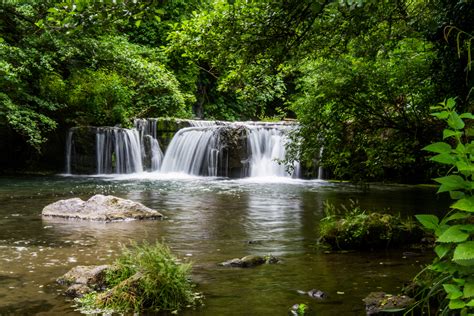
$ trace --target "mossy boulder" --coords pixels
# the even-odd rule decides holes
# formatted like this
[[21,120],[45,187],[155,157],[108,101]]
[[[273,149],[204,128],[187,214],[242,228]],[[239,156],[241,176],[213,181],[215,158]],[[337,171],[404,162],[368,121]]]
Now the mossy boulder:
[[108,265],[99,265],[97,266],[78,266],[73,268],[65,274],[56,280],[58,284],[69,286],[65,293],[69,296],[74,297],[81,297],[90,292],[103,290],[106,286],[106,274],[112,267]]
[[423,231],[419,225],[413,220],[409,219],[402,219],[400,215],[395,215],[383,213],[366,211],[357,206],[343,213],[339,213],[333,212],[321,220],[319,227],[320,229],[320,242],[329,246],[334,249],[349,249],[366,250],[404,246],[416,243],[420,243],[424,235]]

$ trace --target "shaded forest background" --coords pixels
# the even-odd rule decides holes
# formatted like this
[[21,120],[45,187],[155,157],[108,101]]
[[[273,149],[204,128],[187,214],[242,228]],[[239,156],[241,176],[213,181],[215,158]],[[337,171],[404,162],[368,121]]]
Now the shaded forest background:
[[289,152],[288,161],[301,160],[308,170],[320,163],[337,179],[421,182],[433,177],[434,169],[420,149],[440,137],[442,127],[430,115],[430,107],[449,97],[456,97],[459,112],[472,111],[473,74],[469,72],[474,13],[474,1],[427,0],[251,1],[189,1],[185,0],[137,1],[32,1],[1,1],[0,7],[0,160],[3,172],[34,170],[62,171],[66,129],[79,125],[118,125],[129,128],[136,117],[166,117],[229,120],[276,120],[294,117],[301,123]]

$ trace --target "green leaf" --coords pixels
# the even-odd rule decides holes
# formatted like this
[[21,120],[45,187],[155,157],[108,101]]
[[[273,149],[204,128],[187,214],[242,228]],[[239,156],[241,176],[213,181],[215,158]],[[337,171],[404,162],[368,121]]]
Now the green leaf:
[[438,193],[461,189],[466,189],[468,188],[468,184],[461,176],[457,175],[451,175],[434,179],[437,182],[441,184],[440,188],[438,189]]
[[454,131],[449,129],[444,129],[443,132],[443,139],[445,139],[451,137],[458,137],[462,136],[462,132],[458,131]]
[[463,198],[466,195],[462,192],[458,191],[451,191],[449,192],[451,199],[456,200]]
[[431,160],[439,163],[452,165],[456,163],[456,159],[453,157],[448,153],[443,153],[445,154],[439,154],[429,159]]
[[450,221],[459,219],[463,219],[471,217],[471,215],[467,213],[461,212],[457,212],[449,216],[442,220],[442,223],[446,223]]
[[456,246],[453,256],[453,261],[460,265],[467,266],[473,266],[474,264],[474,241],[467,241]]
[[469,237],[469,234],[465,233],[462,229],[461,231],[461,225],[454,225],[445,230],[439,237],[437,240],[437,242],[445,243],[449,243],[453,242],[457,243],[466,241]]
[[449,305],[449,309],[453,310],[454,309],[460,309],[465,307],[466,303],[462,300],[458,299],[453,299],[455,300],[450,300]]
[[456,112],[452,112],[449,117],[447,121],[448,124],[452,129],[459,130],[463,129],[465,125],[463,121]]
[[434,249],[434,250],[440,259],[444,257],[449,251],[451,249],[451,245],[447,244],[438,244]]
[[[453,109],[456,103],[454,98],[450,98],[445,101],[445,106],[449,109]],[[443,104],[442,102],[441,104]]]
[[136,20],[135,23],[135,25],[137,28],[140,27],[142,21],[140,20]]
[[416,217],[416,218],[425,228],[433,230],[437,229],[438,227],[439,220],[437,216],[428,214],[419,214],[414,216]]
[[470,172],[474,172],[474,164],[470,163],[467,163],[463,161],[458,161],[456,162],[456,166],[458,170],[459,171]]
[[460,118],[462,118],[465,119],[463,118],[470,119],[474,119],[474,115],[471,113],[462,113],[461,115],[460,113]]
[[473,307],[474,307],[474,299],[473,299],[467,303],[466,306]]
[[462,297],[463,293],[462,292],[458,286],[453,284],[443,284],[443,287],[445,291],[448,295],[448,299],[449,297],[451,300],[456,299]]
[[430,114],[433,116],[434,116],[439,119],[444,120],[448,118],[449,117],[449,113],[447,111],[443,111],[441,112],[437,112]]
[[461,199],[457,201],[452,205],[451,204],[451,208],[469,212],[474,212],[474,197],[472,196],[470,197],[466,197]]
[[436,153],[441,153],[439,154],[446,153],[450,153],[452,149],[450,145],[444,142],[438,142],[431,144],[423,148],[423,150]]
[[474,282],[466,282],[463,289],[463,297],[466,298],[474,297]]

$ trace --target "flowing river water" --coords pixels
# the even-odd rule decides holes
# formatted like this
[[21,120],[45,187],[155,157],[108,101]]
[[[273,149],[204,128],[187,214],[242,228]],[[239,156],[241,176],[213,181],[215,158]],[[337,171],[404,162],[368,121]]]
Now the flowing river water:
[[[414,257],[404,257],[401,250],[326,254],[315,247],[317,236],[316,226],[323,214],[323,205],[326,201],[339,205],[356,199],[362,207],[406,214],[440,212],[447,207],[449,201],[436,195],[433,187],[388,185],[373,185],[363,188],[348,184],[304,180],[260,178],[232,180],[215,178],[162,176],[146,173],[138,175],[103,177],[0,177],[0,315],[80,315],[64,295],[64,288],[55,283],[55,279],[77,265],[109,264],[119,253],[120,245],[135,241],[165,241],[179,257],[193,262],[193,279],[205,297],[204,306],[194,310],[184,311],[182,315],[286,315],[289,307],[296,303],[308,303],[314,315],[361,315],[365,314],[362,300],[370,291],[384,291],[394,294],[432,258],[431,252]],[[88,198],[97,193],[110,194],[138,201],[163,213],[167,218],[162,221],[133,221],[106,223],[41,218],[43,206],[60,199],[75,197]],[[282,259],[282,263],[245,269],[219,267],[216,263],[251,254],[272,254]],[[295,290],[309,290],[313,288],[325,291],[328,295],[327,300],[319,301],[298,294]]]

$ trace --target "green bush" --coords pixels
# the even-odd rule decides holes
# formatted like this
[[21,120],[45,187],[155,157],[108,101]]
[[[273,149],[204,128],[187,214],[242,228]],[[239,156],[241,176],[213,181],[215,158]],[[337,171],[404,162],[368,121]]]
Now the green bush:
[[190,280],[191,263],[182,263],[172,254],[167,246],[158,242],[152,245],[145,243],[141,245],[134,244],[129,248],[124,247],[122,255],[115,261],[113,268],[109,270],[106,276],[106,283],[109,289],[104,292],[90,294],[78,300],[84,310],[94,310],[98,309],[119,312],[152,310],[150,311],[176,311],[183,308],[197,305],[200,301],[200,295],[194,291],[195,286]]
[[333,248],[344,249],[365,249],[384,248],[390,246],[399,246],[403,244],[420,242],[423,235],[421,229],[410,219],[402,219],[400,215],[385,214],[377,212],[372,212],[362,209],[356,202],[351,201],[349,208],[343,205],[339,210],[334,205],[326,204],[325,210],[326,216],[321,220],[319,225],[320,235],[320,242],[327,244]]

